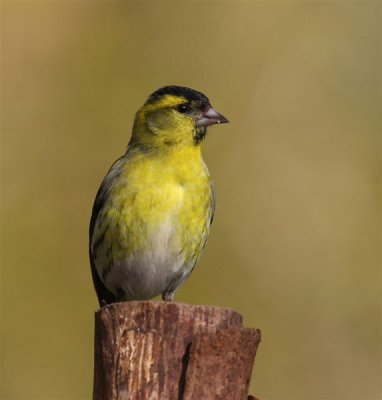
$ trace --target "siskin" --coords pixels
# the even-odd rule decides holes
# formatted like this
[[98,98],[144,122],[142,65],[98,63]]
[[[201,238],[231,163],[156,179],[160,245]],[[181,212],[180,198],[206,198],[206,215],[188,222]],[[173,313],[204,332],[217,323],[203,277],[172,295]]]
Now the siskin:
[[154,92],[136,114],[131,138],[126,153],[113,164],[103,181],[96,196],[91,216],[89,249],[93,281],[100,305],[121,301],[150,299],[162,293],[163,300],[172,301],[177,288],[187,279],[200,257],[207,240],[215,209],[215,195],[213,183],[201,154],[201,143],[206,134],[207,127],[213,124],[228,123],[227,119],[214,109],[205,95],[190,88],[175,86],[165,86]]

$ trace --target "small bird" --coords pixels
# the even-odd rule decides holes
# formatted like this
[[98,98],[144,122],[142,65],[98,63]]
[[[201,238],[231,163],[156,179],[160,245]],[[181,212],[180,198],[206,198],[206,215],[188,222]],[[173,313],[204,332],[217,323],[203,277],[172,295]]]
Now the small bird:
[[136,114],[131,137],[125,154],[114,163],[101,184],[95,199],[90,224],[89,252],[93,280],[100,306],[114,302],[151,299],[161,293],[163,300],[172,301],[175,292],[189,276],[201,255],[207,240],[215,209],[215,192],[213,182],[201,154],[201,143],[205,137],[208,126],[228,122],[226,118],[215,110],[206,96],[200,92],[186,87],[174,86],[165,86],[154,92]]

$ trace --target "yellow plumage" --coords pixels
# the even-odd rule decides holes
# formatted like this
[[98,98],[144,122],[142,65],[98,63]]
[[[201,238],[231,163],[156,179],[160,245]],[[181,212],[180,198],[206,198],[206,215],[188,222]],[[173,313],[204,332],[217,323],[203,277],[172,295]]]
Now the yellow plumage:
[[100,302],[105,303],[120,300],[148,299],[162,293],[165,299],[171,300],[174,292],[189,275],[201,254],[207,239],[215,205],[213,184],[201,154],[200,141],[204,137],[207,126],[213,123],[228,121],[211,108],[207,97],[191,89],[170,86],[161,89],[154,93],[136,115],[132,137],[125,155],[115,162],[106,176],[98,192],[94,206],[90,229],[90,254],[94,282]]

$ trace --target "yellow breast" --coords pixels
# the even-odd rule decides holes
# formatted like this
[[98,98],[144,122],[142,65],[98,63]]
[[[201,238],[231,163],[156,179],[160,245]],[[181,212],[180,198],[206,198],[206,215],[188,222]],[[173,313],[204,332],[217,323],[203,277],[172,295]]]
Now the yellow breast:
[[106,213],[94,236],[96,241],[97,236],[103,235],[103,252],[105,256],[108,251],[113,260],[124,259],[132,255],[153,250],[160,253],[164,251],[168,254],[181,254],[186,264],[194,264],[200,255],[208,234],[213,205],[210,176],[201,156],[199,145],[180,150],[164,152],[156,155],[129,152],[113,166],[105,180],[109,179],[110,191],[106,200]]

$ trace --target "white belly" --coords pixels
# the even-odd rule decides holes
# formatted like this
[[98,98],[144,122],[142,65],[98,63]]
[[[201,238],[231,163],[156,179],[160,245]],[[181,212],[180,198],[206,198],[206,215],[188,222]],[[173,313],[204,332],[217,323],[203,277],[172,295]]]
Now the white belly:
[[104,285],[121,300],[140,299],[150,299],[164,292],[172,285],[179,286],[188,275],[192,267],[185,265],[185,261],[181,249],[171,218],[167,218],[159,225],[149,233],[144,245],[140,251],[118,260],[114,260],[110,272],[105,278]]

